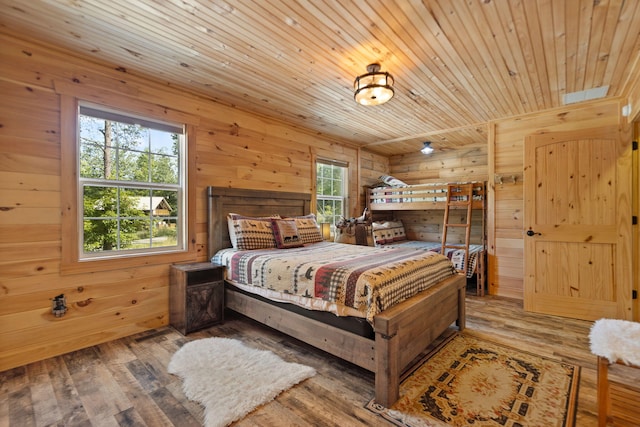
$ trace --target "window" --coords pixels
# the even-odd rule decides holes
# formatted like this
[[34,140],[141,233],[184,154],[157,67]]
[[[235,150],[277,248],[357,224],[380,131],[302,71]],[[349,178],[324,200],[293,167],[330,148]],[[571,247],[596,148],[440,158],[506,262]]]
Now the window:
[[317,218],[319,223],[331,223],[333,229],[336,223],[341,217],[345,216],[345,212],[347,193],[347,164],[332,161],[318,160],[316,164],[317,194]]
[[78,160],[79,258],[83,259],[100,258],[130,254],[141,254],[181,250],[185,250],[185,138],[184,125],[163,123],[99,107],[80,105],[78,116]]

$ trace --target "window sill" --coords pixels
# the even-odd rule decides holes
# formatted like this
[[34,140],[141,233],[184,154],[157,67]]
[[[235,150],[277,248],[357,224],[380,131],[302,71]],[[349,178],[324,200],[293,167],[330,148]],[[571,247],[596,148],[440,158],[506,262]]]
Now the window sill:
[[157,254],[145,254],[115,257],[106,259],[91,259],[73,262],[62,262],[60,270],[61,275],[69,275],[94,272],[107,271],[165,264],[167,265],[179,262],[191,262],[197,260],[197,254],[193,251],[182,251],[176,252]]

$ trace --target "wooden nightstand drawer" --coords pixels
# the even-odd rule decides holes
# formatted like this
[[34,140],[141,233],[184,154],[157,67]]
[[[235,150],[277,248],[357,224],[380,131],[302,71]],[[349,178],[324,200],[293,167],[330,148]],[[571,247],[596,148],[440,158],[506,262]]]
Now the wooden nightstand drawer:
[[224,320],[224,266],[210,263],[193,263],[171,265],[170,290],[170,324],[176,329],[185,335],[196,330],[212,326]]

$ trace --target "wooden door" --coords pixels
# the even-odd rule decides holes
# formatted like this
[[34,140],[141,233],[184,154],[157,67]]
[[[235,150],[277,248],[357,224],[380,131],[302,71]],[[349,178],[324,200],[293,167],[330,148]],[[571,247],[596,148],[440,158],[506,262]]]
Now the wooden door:
[[529,135],[525,141],[525,281],[524,310],[581,319],[593,320],[605,317],[611,318],[632,319],[631,193],[631,139],[615,127]]

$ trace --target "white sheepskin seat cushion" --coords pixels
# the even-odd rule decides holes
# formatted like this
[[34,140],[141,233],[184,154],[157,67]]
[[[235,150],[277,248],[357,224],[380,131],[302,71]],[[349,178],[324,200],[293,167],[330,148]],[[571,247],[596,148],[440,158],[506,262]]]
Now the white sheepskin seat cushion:
[[611,363],[620,360],[628,365],[634,365],[640,367],[640,323],[631,321],[612,319],[601,319],[596,321],[592,327],[589,335],[591,351],[595,355],[607,358]]

